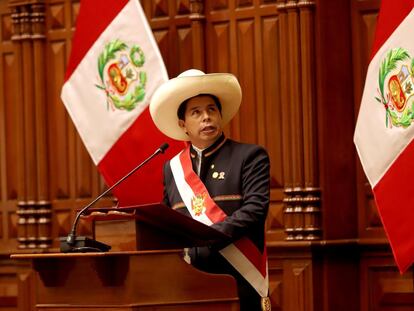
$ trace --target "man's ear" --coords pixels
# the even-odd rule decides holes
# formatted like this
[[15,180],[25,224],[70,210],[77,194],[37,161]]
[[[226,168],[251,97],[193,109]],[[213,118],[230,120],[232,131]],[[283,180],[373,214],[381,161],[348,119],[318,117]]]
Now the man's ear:
[[179,119],[178,122],[178,126],[179,124],[180,128],[184,129],[185,127],[185,122],[183,120]]
[[187,134],[186,128],[185,125],[185,121],[180,119],[179,118],[178,123],[179,127]]

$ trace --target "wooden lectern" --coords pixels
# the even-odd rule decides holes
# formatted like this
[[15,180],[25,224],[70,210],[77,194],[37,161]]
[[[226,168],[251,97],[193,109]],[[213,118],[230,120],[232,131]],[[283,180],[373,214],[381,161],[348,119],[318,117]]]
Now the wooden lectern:
[[[95,235],[99,240],[99,235],[107,238],[115,232],[122,241],[122,231],[126,236],[121,247],[114,245],[112,251],[104,253],[61,253],[39,254],[15,254],[10,257],[20,261],[20,276],[25,277],[30,276],[31,280],[25,288],[19,288],[19,310],[46,310],[50,311],[77,310],[143,310],[153,311],[228,310],[234,311],[239,310],[236,282],[232,276],[210,274],[197,270],[182,259],[183,252],[181,248],[208,244],[221,236],[221,233],[159,204],[126,208],[94,210],[89,217],[95,224]],[[25,293],[27,297],[21,297],[20,293]],[[132,230],[135,234],[135,241],[133,237]]]

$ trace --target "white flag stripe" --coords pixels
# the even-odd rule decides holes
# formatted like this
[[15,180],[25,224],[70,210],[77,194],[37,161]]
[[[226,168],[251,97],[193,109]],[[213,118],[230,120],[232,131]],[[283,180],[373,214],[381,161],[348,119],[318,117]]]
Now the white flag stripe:
[[[131,111],[108,108],[107,96],[104,90],[100,89],[95,85],[102,85],[98,71],[98,57],[104,51],[105,45],[116,39],[120,40],[130,47],[136,43],[144,52],[146,58],[142,70],[147,73],[148,79],[145,89],[145,94],[151,94],[161,82],[168,79],[167,73],[154,39],[151,32],[148,36],[146,32],[151,31],[149,28],[141,8],[136,0],[128,2],[91,47],[69,79],[64,85],[62,91],[62,99],[83,141],[95,164],[99,163],[112,146],[131,125],[148,105],[149,101],[148,96]],[[149,54],[144,51],[152,51]],[[154,50],[158,52],[153,54]]]
[[194,219],[204,224],[209,226],[213,224],[213,223],[207,216],[204,211],[198,216],[194,214],[192,207],[191,209],[192,204],[191,200],[194,196],[194,193],[192,189],[185,180],[184,173],[179,157],[181,153],[180,153],[170,160],[170,164],[171,168],[178,190],[183,201],[191,215],[193,219]]
[[[411,141],[414,135],[414,127],[404,128],[398,127],[386,128],[386,112],[384,106],[375,99],[375,96],[380,97],[378,78],[374,79],[368,78],[365,85],[354,140],[365,172],[372,187],[374,187],[399,155]],[[409,51],[410,57],[414,57],[414,42],[412,39],[412,26],[414,23],[414,9],[404,20],[379,50],[372,60],[368,68],[367,77],[378,77],[379,68],[386,55],[391,49],[399,47]],[[372,95],[375,90],[378,90],[376,95]]]
[[261,297],[267,297],[268,293],[268,272],[267,261],[266,264],[266,275],[265,279],[259,271],[251,262],[234,244],[230,244],[230,245],[219,251],[227,261],[232,264],[233,267],[254,287]]

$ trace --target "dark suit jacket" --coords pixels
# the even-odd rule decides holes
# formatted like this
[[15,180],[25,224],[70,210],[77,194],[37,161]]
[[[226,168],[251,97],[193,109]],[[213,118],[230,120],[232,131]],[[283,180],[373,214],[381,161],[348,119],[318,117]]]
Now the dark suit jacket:
[[[231,238],[225,241],[221,241],[216,245],[212,245],[208,248],[197,248],[191,252],[192,262],[195,266],[207,271],[219,273],[219,272],[230,273],[226,260],[216,251],[246,235],[262,252],[264,247],[264,226],[269,204],[269,167],[270,169],[269,158],[265,149],[256,145],[239,143],[225,138],[223,134],[213,145],[203,151],[201,164],[200,177],[215,202],[228,216],[224,221],[211,225],[216,229],[227,234]],[[191,217],[182,200],[174,181],[169,162],[164,165],[164,203],[169,206]],[[191,147],[190,151],[195,172],[195,164],[196,152]],[[223,264],[225,267],[223,272]]]

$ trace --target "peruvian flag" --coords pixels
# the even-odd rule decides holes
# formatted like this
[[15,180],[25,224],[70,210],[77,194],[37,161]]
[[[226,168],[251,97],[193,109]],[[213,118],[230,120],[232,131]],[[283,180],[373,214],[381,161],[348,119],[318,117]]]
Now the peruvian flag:
[[[72,50],[67,69],[61,97],[90,155],[109,186],[113,184],[154,152],[162,143],[167,142],[170,146],[168,152],[178,152],[183,145],[168,138],[159,132],[153,123],[148,110],[149,101],[156,88],[168,78],[160,53],[140,4],[138,0],[82,0],[72,45]],[[165,160],[165,156],[158,156],[114,190],[121,206],[161,201],[162,197],[162,164]]]
[[354,137],[354,141],[365,172],[372,187],[378,210],[393,251],[396,263],[402,273],[414,262],[414,194],[412,186],[414,182],[414,42],[414,0],[382,0],[373,49],[369,66],[362,100]]

